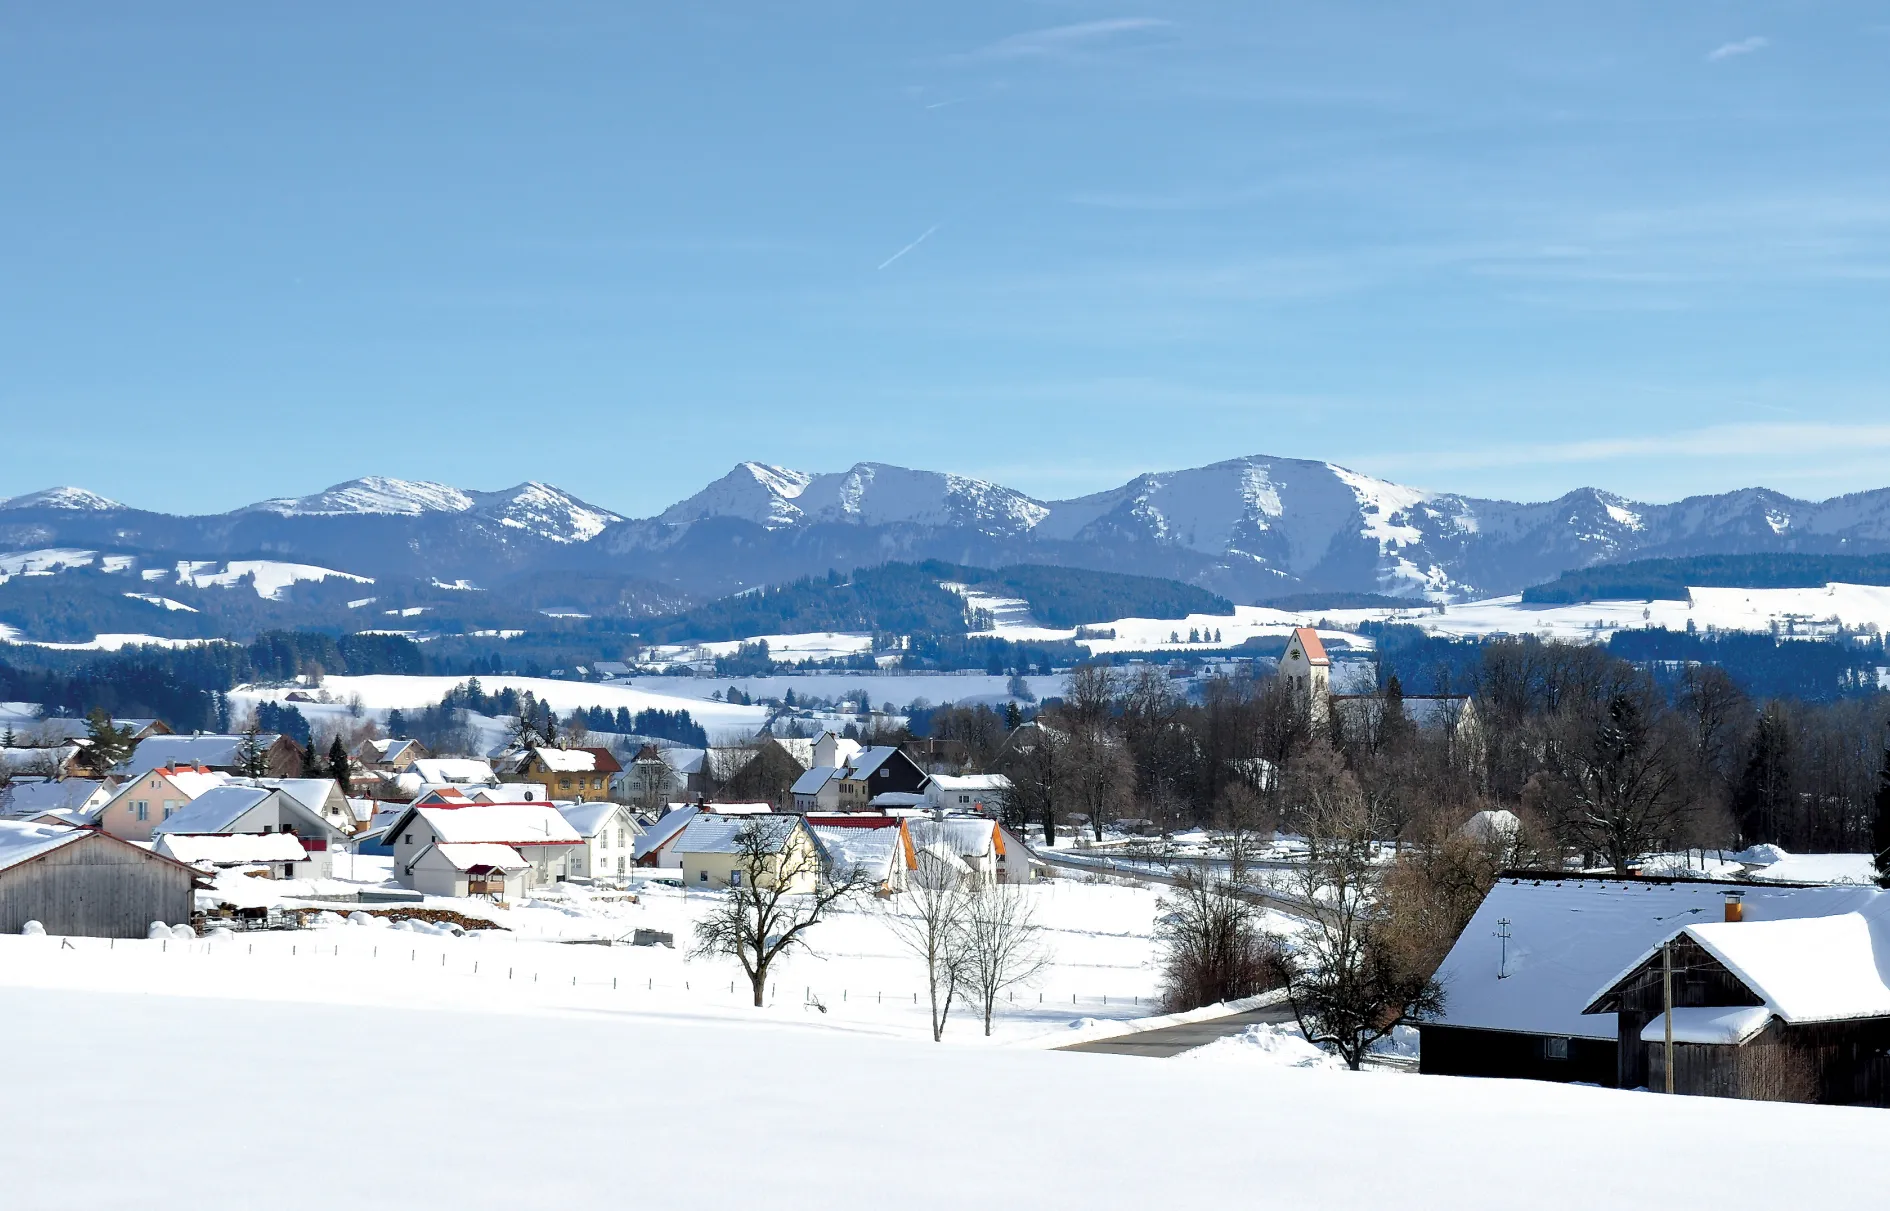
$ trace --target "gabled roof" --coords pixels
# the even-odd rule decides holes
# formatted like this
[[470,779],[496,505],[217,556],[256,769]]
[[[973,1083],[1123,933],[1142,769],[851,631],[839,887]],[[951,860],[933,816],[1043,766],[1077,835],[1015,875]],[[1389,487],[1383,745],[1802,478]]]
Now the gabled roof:
[[991,819],[960,817],[949,817],[943,820],[914,820],[911,829],[915,844],[923,847],[939,842],[961,857],[983,857],[1003,850],[1003,842],[998,836],[997,822]]
[[808,816],[806,820],[811,832],[824,849],[838,876],[854,871],[862,877],[883,883],[891,879],[896,872],[917,869],[916,850],[902,818],[850,816]]
[[494,843],[515,846],[580,844],[582,839],[558,811],[550,805],[541,803],[515,803],[511,804],[476,804],[460,807],[431,806],[409,808],[389,828],[390,839],[410,827],[410,821],[421,821],[444,843]]
[[71,827],[6,820],[0,820],[0,872],[74,842],[87,835],[90,831]]
[[760,831],[770,853],[780,852],[804,825],[801,817],[789,815],[722,816],[703,812],[690,821],[677,838],[673,846],[675,853],[725,854],[741,852],[741,831],[751,825]]
[[850,759],[844,776],[852,780],[864,780],[870,778],[877,770],[888,762],[897,758],[903,758],[910,763],[909,759],[897,746],[875,746],[862,750]]
[[1308,627],[1298,627],[1293,630],[1292,639],[1298,642],[1310,664],[1317,665],[1329,665],[1330,661],[1322,642],[1316,631]]
[[226,785],[207,790],[176,813],[158,823],[152,833],[212,834],[225,832],[243,815],[281,792],[269,787]]
[[1438,970],[1446,1001],[1432,1022],[1451,1026],[1601,1039],[1616,1038],[1615,1015],[1582,1013],[1600,993],[1689,923],[1720,920],[1727,891],[1743,892],[1745,921],[1727,928],[1750,929],[1769,921],[1832,916],[1859,911],[1885,893],[1873,888],[1756,886],[1696,881],[1543,877],[1504,877],[1492,888]]
[[[113,770],[116,774],[139,774],[158,766],[200,764],[215,768],[233,768],[237,763],[237,753],[244,740],[242,735],[219,734],[189,736],[157,735],[141,740],[131,757]],[[257,743],[266,750],[280,739],[280,735],[264,733],[257,736]]]
[[409,767],[410,772],[417,775],[422,783],[468,785],[497,783],[498,779],[490,763],[483,760],[463,758],[440,758],[422,757],[413,761]]
[[[1699,944],[1763,1002],[1770,1012],[1790,1024],[1890,1017],[1890,983],[1885,982],[1890,955],[1890,897],[1877,896],[1857,911],[1790,919],[1692,924],[1678,931]],[[1598,988],[1591,1004],[1598,1001],[1657,954],[1666,937],[1637,955],[1619,976]]]
[[641,828],[623,805],[606,801],[565,805],[559,808],[560,813],[579,835],[588,839],[596,836],[609,820],[621,814],[635,832],[642,832]]
[[616,773],[621,771],[621,766],[609,750],[602,748],[576,748],[564,749],[540,746],[530,750],[531,756],[546,770],[559,773]]
[[692,805],[668,812],[633,840],[633,857],[639,860],[678,836],[689,823],[702,813],[700,808]]
[[187,872],[191,868],[169,857],[94,829],[24,821],[0,820],[0,871],[4,871],[35,859],[60,848],[90,838],[96,838],[98,844],[117,847],[142,857],[176,866]]
[[308,855],[300,840],[293,834],[273,833],[269,834],[215,834],[193,835],[164,834],[159,836],[154,847],[155,852],[186,863],[205,863],[215,865],[239,865],[307,861]]
[[324,812],[332,795],[338,795],[339,789],[338,783],[333,778],[258,778],[234,780],[239,784],[278,789],[302,805],[316,812]]
[[98,780],[86,779],[66,779],[59,781],[41,780],[13,782],[0,788],[0,811],[16,816],[35,816],[43,812],[90,811],[111,797],[111,790]]
[[791,793],[795,795],[816,795],[828,782],[841,775],[842,771],[836,767],[822,766],[814,766],[798,777],[791,788]]

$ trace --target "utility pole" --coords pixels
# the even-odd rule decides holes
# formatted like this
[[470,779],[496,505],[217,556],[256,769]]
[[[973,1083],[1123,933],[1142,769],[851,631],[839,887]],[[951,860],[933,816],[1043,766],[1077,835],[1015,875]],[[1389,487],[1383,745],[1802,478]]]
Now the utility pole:
[[1500,939],[1499,980],[1506,978],[1507,972],[1507,945],[1512,935],[1509,928],[1511,922],[1507,917],[1498,920],[1499,929],[1495,935]]
[[1664,1092],[1671,1095],[1674,1091],[1674,1063],[1672,969],[1672,944],[1670,940],[1662,946],[1662,969],[1664,1016]]

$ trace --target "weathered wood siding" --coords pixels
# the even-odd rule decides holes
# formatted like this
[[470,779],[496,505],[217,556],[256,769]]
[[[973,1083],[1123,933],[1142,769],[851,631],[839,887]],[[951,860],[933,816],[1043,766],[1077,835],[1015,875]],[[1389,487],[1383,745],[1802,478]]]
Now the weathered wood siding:
[[[1616,1045],[1613,1041],[1573,1037],[1568,1039],[1517,1032],[1481,1030],[1450,1026],[1420,1025],[1420,1072],[1427,1074],[1531,1079],[1559,1082],[1579,1082],[1613,1086],[1616,1075]],[[1566,1058],[1559,1058],[1557,1051],[1565,1051]]]
[[27,921],[37,920],[53,935],[144,938],[151,922],[186,923],[193,912],[193,874],[189,869],[102,834],[95,834],[0,872],[0,933],[18,933]]

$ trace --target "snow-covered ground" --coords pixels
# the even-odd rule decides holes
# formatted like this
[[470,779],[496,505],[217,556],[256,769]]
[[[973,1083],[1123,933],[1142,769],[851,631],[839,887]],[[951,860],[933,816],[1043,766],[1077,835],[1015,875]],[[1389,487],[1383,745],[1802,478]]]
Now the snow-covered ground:
[[[457,938],[347,921],[356,905],[336,904],[329,929],[248,933],[168,943],[75,939],[42,947],[37,939],[0,938],[0,985],[285,1001],[420,1008],[497,1007],[520,1011],[605,1012],[618,1016],[732,1020],[915,1039],[930,1037],[922,965],[893,935],[882,903],[868,899],[838,912],[808,934],[813,949],[777,963],[769,1006],[755,1010],[745,978],[733,960],[689,957],[692,925],[720,901],[717,893],[693,892],[650,878],[636,881],[634,902],[622,893],[568,886],[504,910],[480,900],[428,897],[424,907],[452,909],[503,927]],[[1119,1023],[1157,1013],[1154,926],[1159,893],[1152,888],[1056,879],[1029,888],[1052,964],[1042,977],[1001,1003],[990,1040],[968,1012],[948,1023],[947,1041],[970,1046],[1057,1046],[1120,1031]],[[202,898],[248,906],[315,904],[297,894],[338,892],[360,886],[341,879],[317,885],[259,880],[225,872]],[[575,944],[628,937],[636,928],[672,933],[677,948]],[[384,875],[387,859],[360,859],[364,877]]]
[[[707,694],[727,683],[696,682],[687,678],[652,678],[653,689],[638,688],[626,682],[591,683],[545,678],[492,676],[477,679],[488,694],[508,688],[531,693],[560,713],[594,706],[614,710],[624,706],[634,713],[647,709],[674,710],[687,709],[713,740],[747,738],[767,720],[768,709],[707,701]],[[448,691],[468,678],[432,676],[374,675],[325,677],[321,687],[335,701],[331,704],[295,703],[312,724],[324,720],[338,724],[350,711],[349,703],[358,696],[364,710],[383,718],[389,709],[411,710],[438,702]],[[281,701],[292,688],[241,687],[229,693],[233,708],[246,709],[261,701]],[[663,690],[691,688],[697,683],[702,685],[702,697],[685,696]]]
[[337,578],[364,584],[375,583],[372,578],[312,565],[279,561],[257,560],[237,560],[219,564],[215,561],[179,561],[176,566],[175,578],[177,583],[199,587],[234,587],[246,576],[251,576],[256,593],[265,599],[280,600],[286,588],[300,581],[318,581]]
[[[296,993],[321,989],[318,973],[375,970],[387,986],[420,986],[432,948],[405,964],[313,954],[237,960],[176,943],[62,950],[58,939],[0,939],[0,1016],[8,1025],[7,1096],[17,1112],[0,1138],[8,1206],[159,1211],[499,1209],[617,1205],[670,1209],[755,1200],[777,1208],[960,1208],[975,1203],[1111,1208],[1263,1206],[1341,1211],[1392,1206],[1590,1211],[1597,1207],[1872,1206],[1880,1195],[1883,1112],[1632,1093],[1578,1087],[1010,1049],[965,1050],[817,1027],[818,1011],[638,1014],[606,999],[555,1007],[514,999],[506,981],[451,976],[475,996],[434,1004],[246,994],[221,979],[229,967],[296,975]],[[1576,1170],[1545,1180],[1557,1156],[1583,1157]],[[135,980],[157,980],[155,1000]],[[950,1165],[926,1159],[951,1147]]]
[[823,661],[840,660],[873,651],[873,635],[824,631],[818,632],[756,636],[749,639],[677,644],[655,645],[645,651],[643,661],[653,665],[735,655],[744,644],[768,643],[771,658],[777,661]]

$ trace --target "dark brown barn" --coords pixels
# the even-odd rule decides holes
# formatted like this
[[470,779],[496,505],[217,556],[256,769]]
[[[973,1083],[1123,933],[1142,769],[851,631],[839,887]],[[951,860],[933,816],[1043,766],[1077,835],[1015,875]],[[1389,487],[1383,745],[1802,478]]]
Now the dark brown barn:
[[1708,1096],[1890,1106],[1890,993],[1878,961],[1877,910],[1803,919],[1746,922],[1736,907],[1722,921],[1690,925],[1648,952],[1593,1000],[1584,1012],[1615,1015],[1624,1071],[1632,1066],[1635,1081],[1657,1091],[1666,1089],[1670,1002],[1673,1092]]
[[94,830],[12,821],[0,821],[0,933],[19,933],[28,921],[38,921],[50,935],[143,938],[152,922],[187,923],[193,913],[195,874],[192,868],[131,843]]

